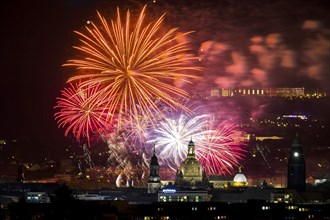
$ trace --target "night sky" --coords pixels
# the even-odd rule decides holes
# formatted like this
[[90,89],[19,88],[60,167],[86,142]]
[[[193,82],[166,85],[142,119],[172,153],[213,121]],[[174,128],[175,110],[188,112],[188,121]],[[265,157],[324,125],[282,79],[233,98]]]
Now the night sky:
[[319,88],[324,91],[330,91],[329,54],[329,38],[330,32],[329,1],[316,0],[310,1],[287,0],[273,1],[250,1],[220,0],[216,2],[210,1],[190,1],[160,0],[155,3],[151,1],[100,1],[76,0],[48,1],[38,0],[26,1],[12,0],[1,3],[1,26],[0,45],[1,61],[0,98],[1,104],[0,139],[23,139],[27,149],[37,150],[57,147],[65,139],[63,129],[58,129],[53,116],[57,97],[72,72],[70,68],[62,67],[66,60],[74,57],[76,52],[72,46],[77,44],[77,37],[72,31],[82,29],[87,20],[95,18],[97,9],[109,16],[115,11],[115,6],[120,4],[121,8],[130,8],[134,11],[138,11],[148,2],[147,15],[155,18],[166,12],[165,27],[179,27],[179,31],[196,31],[188,37],[194,52],[202,58],[201,64],[205,71],[201,73],[204,80],[195,84],[202,90],[212,87],[273,86],[304,86],[308,88]]
[[70,56],[74,38],[73,30],[81,27],[84,22],[85,16],[96,12],[94,4],[87,2],[63,1],[9,1],[1,5],[1,19],[2,23],[1,36],[1,67],[2,67],[0,92],[1,96],[1,116],[0,137],[3,139],[18,139],[20,146],[29,151],[46,151],[48,147],[55,148],[62,143],[64,139],[63,130],[58,129],[53,116],[56,102],[56,97],[60,95],[60,91],[63,87],[68,77],[69,72],[63,69],[62,65]]

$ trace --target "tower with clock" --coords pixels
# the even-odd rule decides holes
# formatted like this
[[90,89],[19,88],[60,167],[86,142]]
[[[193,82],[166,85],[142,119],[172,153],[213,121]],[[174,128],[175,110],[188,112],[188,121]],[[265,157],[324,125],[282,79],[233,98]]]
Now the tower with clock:
[[287,188],[291,189],[295,189],[298,191],[304,191],[306,186],[306,174],[305,161],[303,151],[303,147],[301,143],[299,142],[298,135],[294,140],[291,147],[291,150],[288,162],[287,187]]
[[161,187],[161,183],[159,173],[159,166],[158,159],[155,153],[155,149],[154,147],[152,158],[151,156],[150,165],[150,169],[148,181],[147,186],[147,192],[150,193],[157,193],[158,189]]

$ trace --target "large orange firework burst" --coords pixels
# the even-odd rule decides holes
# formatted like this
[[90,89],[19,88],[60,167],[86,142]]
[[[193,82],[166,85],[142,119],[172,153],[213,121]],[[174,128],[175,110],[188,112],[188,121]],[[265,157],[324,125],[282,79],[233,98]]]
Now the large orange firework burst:
[[134,120],[134,115],[148,115],[151,120],[154,114],[162,114],[156,103],[156,99],[172,107],[176,107],[187,108],[176,101],[175,97],[187,98],[189,93],[172,85],[175,80],[180,79],[186,82],[199,78],[190,72],[200,68],[192,64],[197,58],[188,53],[189,49],[186,42],[182,42],[176,43],[178,36],[176,28],[170,30],[164,34],[160,33],[161,25],[164,19],[164,15],[160,17],[157,21],[144,25],[145,13],[146,5],[142,10],[134,26],[130,24],[130,12],[127,11],[125,24],[123,24],[119,9],[117,9],[117,20],[111,20],[109,24],[106,19],[99,13],[100,27],[92,22],[86,28],[86,33],[76,32],[80,37],[81,45],[73,47],[83,53],[84,57],[75,59],[68,60],[65,66],[72,66],[86,71],[79,71],[79,75],[74,76],[69,79],[69,82],[73,81],[82,80],[81,86],[92,88],[101,84],[103,88],[95,93],[93,99],[97,102],[104,102],[106,99],[106,107],[109,114],[108,120],[111,122],[116,114],[120,122],[122,117],[130,117]]

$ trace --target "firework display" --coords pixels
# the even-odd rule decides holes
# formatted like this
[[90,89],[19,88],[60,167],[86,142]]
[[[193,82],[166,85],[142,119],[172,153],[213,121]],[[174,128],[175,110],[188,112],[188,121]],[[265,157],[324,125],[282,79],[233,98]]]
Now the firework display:
[[196,148],[198,158],[206,173],[211,174],[231,174],[234,170],[235,167],[239,166],[239,160],[243,158],[245,150],[243,147],[245,145],[241,138],[243,136],[243,132],[239,129],[237,125],[232,122],[228,121],[223,121],[218,123],[212,118],[207,122],[207,126],[203,128],[203,132],[201,132],[202,138],[197,140],[202,140]]
[[242,159],[244,150],[242,148],[243,144],[240,139],[242,132],[238,129],[236,125],[230,122],[222,122],[216,125],[215,120],[207,114],[205,114],[194,116],[189,116],[181,114],[177,119],[172,119],[166,118],[155,131],[155,138],[148,141],[155,144],[156,149],[160,152],[159,157],[162,161],[163,164],[168,166],[175,170],[179,167],[182,162],[186,157],[188,148],[187,147],[189,141],[193,140],[196,146],[196,155],[206,173],[209,174],[231,174],[235,166],[238,166],[239,162],[238,159]]
[[193,138],[197,144],[199,138],[202,137],[202,128],[206,125],[207,121],[206,122],[207,115],[202,115],[198,116],[188,119],[186,115],[181,114],[177,119],[167,118],[166,117],[164,121],[160,122],[160,126],[155,130],[155,139],[148,141],[155,144],[155,147],[159,153],[159,157],[163,159],[165,163],[176,169],[186,157],[188,148],[187,147],[187,143]]
[[99,91],[99,86],[92,88],[86,88],[82,87],[78,84],[72,84],[70,83],[68,87],[64,88],[61,93],[61,97],[58,97],[57,106],[56,104],[55,108],[60,110],[54,114],[57,121],[59,127],[66,127],[65,133],[66,137],[70,132],[73,134],[77,141],[79,141],[85,137],[90,144],[90,139],[93,134],[97,134],[102,133],[111,128],[107,120],[108,110],[104,107],[107,100],[103,100],[103,102],[95,102],[90,98]]
[[[231,173],[234,167],[238,165],[243,153],[239,139],[241,133],[233,123],[225,122],[216,124],[210,115],[205,113],[196,113],[187,103],[190,97],[187,91],[174,85],[182,85],[177,81],[190,83],[199,78],[194,72],[201,69],[194,64],[196,57],[188,53],[187,41],[176,40],[181,36],[189,33],[178,34],[176,29],[171,29],[167,32],[161,32],[164,15],[154,22],[144,24],[146,14],[144,6],[136,21],[132,22],[130,12],[127,11],[125,23],[123,22],[119,9],[117,9],[117,19],[108,21],[98,12],[99,24],[90,21],[83,32],[76,32],[80,38],[81,45],[73,47],[82,55],[67,61],[63,66],[71,66],[76,68],[75,75],[68,80],[68,85],[62,92],[57,102],[55,117],[59,127],[64,127],[66,136],[71,132],[79,143],[86,139],[91,148],[91,139],[95,136],[104,140],[108,147],[108,165],[116,167],[117,179],[117,185],[122,185],[123,179],[132,180],[138,175],[144,176],[148,166],[147,159],[151,152],[151,148],[155,147],[162,163],[175,171],[187,156],[187,144],[192,138],[196,145],[196,154],[207,174],[224,174]],[[142,173],[136,170],[141,169]]]
[[198,77],[192,74],[191,71],[200,69],[189,62],[198,59],[188,53],[189,49],[186,42],[177,42],[178,34],[176,34],[176,29],[171,29],[166,33],[161,35],[160,31],[164,16],[161,16],[157,21],[144,25],[145,11],[144,7],[134,26],[130,24],[131,17],[129,10],[126,15],[126,20],[123,24],[119,9],[117,11],[117,20],[111,20],[110,25],[105,18],[99,13],[100,26],[92,22],[86,28],[86,33],[76,32],[80,37],[81,46],[73,47],[83,54],[83,58],[71,59],[63,66],[71,66],[85,70],[70,78],[69,82],[81,80],[83,87],[89,87],[93,88],[101,84],[102,88],[92,97],[99,102],[106,102],[105,105],[109,112],[108,118],[111,122],[116,114],[120,122],[123,117],[131,117],[132,121],[134,120],[133,116],[138,114],[147,115],[152,119],[154,114],[162,114],[155,103],[156,100],[160,100],[170,106],[184,108],[174,97],[188,98],[187,92],[172,85],[174,81],[179,78],[187,82]]
[[116,167],[114,171],[117,174],[116,185],[118,187],[125,185],[123,183],[125,179],[127,186],[132,186],[134,182],[141,182],[143,179],[148,169],[148,164],[144,149],[137,150],[133,150],[130,144],[126,140],[125,136],[126,134],[122,131],[117,129],[110,133],[105,136],[107,137],[103,137],[106,142],[108,146],[109,150],[108,164],[112,167]]

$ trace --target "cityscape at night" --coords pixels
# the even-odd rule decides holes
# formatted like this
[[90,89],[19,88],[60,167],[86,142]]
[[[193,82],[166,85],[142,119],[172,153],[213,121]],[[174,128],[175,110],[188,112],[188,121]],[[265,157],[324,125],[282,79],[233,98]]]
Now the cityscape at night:
[[175,219],[330,219],[330,15],[330,3],[323,0],[281,0],[275,1],[263,0],[243,1],[221,0],[216,1],[178,0],[59,0],[48,2],[37,0],[28,2],[15,0],[2,3],[1,12],[2,27],[0,52],[2,69],[0,90],[1,102],[0,141],[0,219],[130,219],[134,220]]

